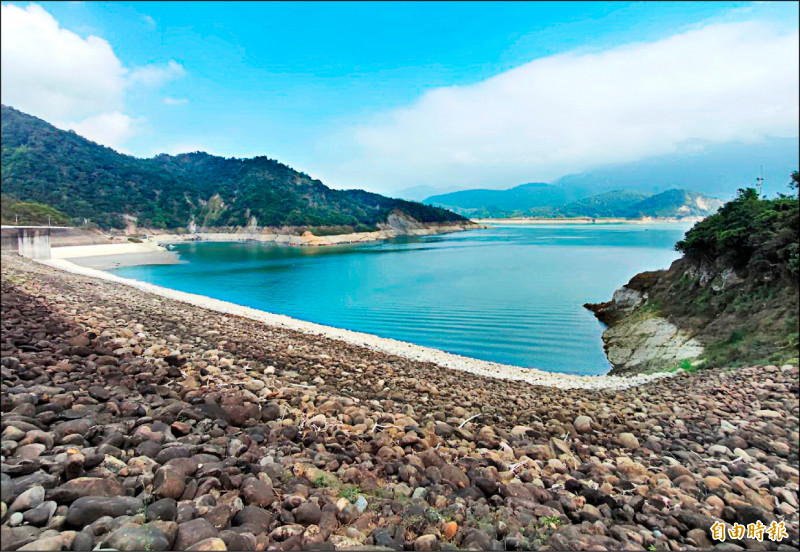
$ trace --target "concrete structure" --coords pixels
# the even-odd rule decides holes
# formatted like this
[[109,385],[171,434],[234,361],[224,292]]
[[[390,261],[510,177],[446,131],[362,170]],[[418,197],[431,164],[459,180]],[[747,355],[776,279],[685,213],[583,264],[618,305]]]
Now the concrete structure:
[[37,259],[49,259],[51,255],[50,228],[47,227],[43,228],[22,228],[19,233],[18,240],[18,251],[21,256]]
[[13,241],[16,236],[17,248],[17,252],[23,256],[36,259],[49,259],[51,255],[51,243],[50,238],[52,229],[65,228],[67,227],[19,226],[2,226],[2,244],[4,250],[13,250]]
[[1,231],[3,252],[17,252],[25,256],[47,255],[45,243],[48,239],[52,248],[112,243],[112,241],[100,232],[83,228],[54,226],[28,226],[2,225]]

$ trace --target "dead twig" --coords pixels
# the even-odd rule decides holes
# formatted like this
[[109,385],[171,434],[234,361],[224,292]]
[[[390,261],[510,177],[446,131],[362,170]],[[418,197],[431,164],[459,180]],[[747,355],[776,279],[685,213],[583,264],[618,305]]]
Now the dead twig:
[[463,428],[466,424],[472,420],[477,418],[482,415],[482,413],[478,413],[463,421],[458,427],[459,429]]

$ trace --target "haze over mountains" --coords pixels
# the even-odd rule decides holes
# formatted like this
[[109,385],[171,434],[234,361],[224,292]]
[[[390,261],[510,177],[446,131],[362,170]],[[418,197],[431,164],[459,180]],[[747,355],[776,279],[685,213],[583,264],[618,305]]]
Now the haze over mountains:
[[[442,206],[468,216],[609,216],[613,217],[658,216],[703,216],[713,213],[720,204],[713,198],[729,199],[735,195],[737,189],[755,186],[757,177],[763,172],[764,180],[763,193],[770,196],[786,191],[787,175],[796,167],[800,142],[796,138],[768,138],[752,143],[709,144],[697,142],[686,146],[674,154],[649,158],[635,162],[604,167],[590,172],[567,175],[550,184],[540,183],[525,184],[508,189],[491,188],[460,190],[452,188],[440,190],[427,186],[418,186],[401,191],[399,196],[419,199],[428,204]],[[636,208],[634,204],[652,196],[652,200]],[[669,190],[668,196],[659,195]]]
[[198,152],[172,156],[164,154],[146,160],[122,154],[88,140],[71,131],[63,131],[42,120],[2,105],[2,188],[4,208],[15,200],[42,204],[65,214],[80,224],[86,219],[103,227],[121,228],[134,221],[140,227],[170,229],[188,228],[279,227],[327,227],[327,233],[374,230],[394,213],[402,219],[425,223],[464,221],[462,217],[446,210],[358,190],[334,190],[307,175],[266,157],[248,159],[224,158]]
[[634,190],[614,190],[594,195],[588,187],[533,183],[518,186],[509,190],[467,190],[427,198],[424,203],[449,209],[465,216],[477,218],[532,217],[566,217],[623,218],[660,217],[674,218],[708,216],[722,205],[722,201],[691,190],[673,189],[656,194],[650,194]]
[[608,166],[587,172],[565,176],[554,182],[566,186],[592,186],[597,192],[625,188],[652,194],[675,188],[685,188],[723,199],[730,199],[735,196],[738,189],[754,185],[763,168],[764,184],[764,193],[771,196],[778,192],[786,192],[788,183],[787,175],[797,168],[800,139],[796,137],[787,138],[767,137],[750,143],[735,142],[720,144],[706,143],[699,141],[686,144],[677,153],[648,158],[635,162]]
[[[622,189],[641,192],[650,196],[671,189],[686,189],[722,199],[731,199],[735,194],[737,189],[755,185],[755,180],[763,169],[765,194],[771,196],[778,192],[785,192],[787,183],[786,175],[796,168],[800,149],[800,142],[797,137],[789,138],[768,137],[752,143],[735,143],[717,144],[697,142],[684,145],[680,151],[672,154],[648,158],[634,162],[608,166],[591,171],[567,175],[552,182],[553,185],[580,189],[571,195],[586,196]],[[456,185],[443,188],[421,185],[399,191],[396,195],[405,199],[448,204],[433,197],[460,191],[470,191]],[[506,190],[507,186],[486,185],[482,188],[494,191]],[[519,186],[509,189],[518,191]]]

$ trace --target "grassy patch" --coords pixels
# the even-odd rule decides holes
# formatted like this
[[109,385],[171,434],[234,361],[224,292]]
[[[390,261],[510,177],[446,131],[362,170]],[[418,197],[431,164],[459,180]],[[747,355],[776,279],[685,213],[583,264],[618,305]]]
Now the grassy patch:
[[339,496],[347,499],[348,501],[353,502],[357,499],[358,495],[362,494],[361,488],[356,485],[343,485],[339,490]]
[[6,282],[14,284],[18,284],[18,283],[22,282],[22,279],[18,276],[10,274],[4,274],[2,277],[2,282],[6,283]]
[[679,364],[666,371],[675,373],[679,369],[690,374],[693,374],[699,371],[701,367],[705,365],[704,362],[700,364],[694,365],[692,359],[682,359]]
[[798,352],[798,332],[788,333],[782,341],[775,341],[763,334],[748,334],[743,330],[733,330],[726,340],[710,344],[703,355],[703,359],[709,366],[729,366],[733,367],[746,365],[797,362]]
[[539,519],[541,526],[551,526],[558,527],[562,523],[559,516],[546,516]]
[[328,482],[325,476],[323,475],[319,475],[313,479],[312,482],[315,488],[319,488],[326,487],[328,486]]
[[641,313],[655,316],[659,316],[662,310],[662,307],[660,302],[656,300],[648,300],[639,310]]

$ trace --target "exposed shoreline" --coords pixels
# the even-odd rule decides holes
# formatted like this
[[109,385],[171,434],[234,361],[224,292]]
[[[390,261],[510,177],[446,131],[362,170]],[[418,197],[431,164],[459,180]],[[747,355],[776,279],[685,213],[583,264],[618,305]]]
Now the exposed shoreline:
[[129,266],[167,264],[178,264],[182,262],[176,252],[169,251],[164,247],[152,242],[145,241],[141,243],[120,243],[59,247],[51,247],[51,258],[56,260],[63,259],[68,259],[74,264],[94,269],[105,270]]
[[377,231],[369,232],[359,232],[318,236],[307,231],[300,235],[274,231],[267,229],[262,231],[254,230],[246,230],[234,232],[195,232],[175,234],[166,233],[147,236],[150,242],[160,245],[202,241],[219,242],[253,241],[291,246],[323,246],[358,243],[365,243],[405,236],[426,236],[476,229],[480,227],[470,222],[449,224],[409,222],[407,221],[394,226],[388,224]]
[[41,262],[49,266],[75,274],[92,277],[132,287],[158,296],[223,313],[237,315],[272,326],[294,330],[309,335],[316,335],[399,357],[412,360],[432,363],[442,367],[503,380],[520,381],[532,384],[567,389],[623,389],[674,375],[670,373],[662,373],[624,377],[614,376],[585,376],[559,373],[492,362],[463,356],[406,342],[300,320],[200,295],[192,294],[118,276],[61,258]]
[[[715,521],[783,520],[789,536],[779,548],[797,549],[798,367],[755,366],[736,369],[711,368],[620,391],[566,390],[456,371],[167,299],[123,285],[69,273],[12,254],[2,256],[4,491],[3,547],[8,550],[185,549],[608,550],[692,550],[713,548],[710,528]],[[737,549],[763,549],[765,542],[738,539]]]
[[116,268],[147,265],[183,264],[186,262],[180,260],[176,251],[161,251],[143,252],[139,253],[133,252],[105,255],[98,255],[82,257],[70,257],[69,261],[77,265],[98,270],[111,270]]
[[414,223],[402,228],[388,226],[378,231],[317,236],[307,231],[301,235],[269,231],[207,232],[150,234],[139,242],[121,242],[87,245],[52,247],[51,252],[51,259],[70,259],[72,263],[85,267],[102,270],[142,265],[181,264],[178,254],[167,247],[175,244],[205,242],[225,243],[254,242],[293,247],[318,247],[376,242],[403,236],[423,236],[441,234],[477,229],[481,227],[470,223],[449,224],[427,223]]
[[678,219],[673,217],[661,218],[646,217],[637,219],[617,218],[599,218],[583,217],[561,218],[537,218],[516,217],[512,218],[496,218],[470,219],[477,224],[519,224],[523,225],[528,224],[651,224],[655,223],[674,224],[693,224],[703,219],[705,217],[687,217]]

